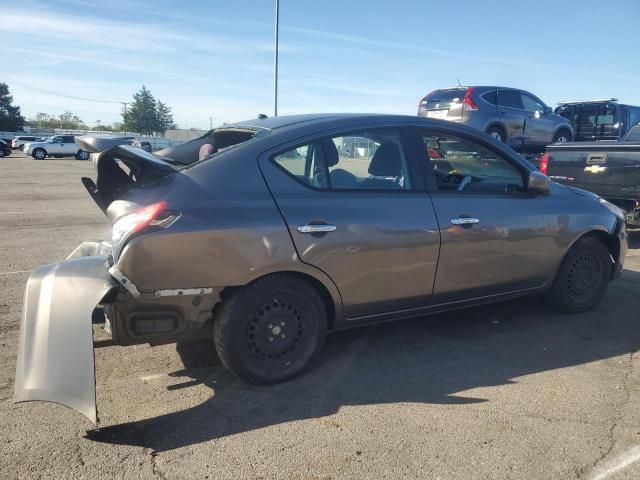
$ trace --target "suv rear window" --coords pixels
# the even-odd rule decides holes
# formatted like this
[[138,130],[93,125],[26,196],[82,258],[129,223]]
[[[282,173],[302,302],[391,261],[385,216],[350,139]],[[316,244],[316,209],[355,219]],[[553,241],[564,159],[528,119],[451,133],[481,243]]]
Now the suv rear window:
[[437,90],[427,95],[420,105],[427,109],[440,108],[448,108],[451,104],[463,102],[462,101],[467,90],[467,88],[455,88],[457,89]]

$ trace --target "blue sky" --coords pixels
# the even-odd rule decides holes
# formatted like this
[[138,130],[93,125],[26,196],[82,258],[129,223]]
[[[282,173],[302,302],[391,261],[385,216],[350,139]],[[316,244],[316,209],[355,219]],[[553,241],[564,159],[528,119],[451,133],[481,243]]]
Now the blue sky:
[[[373,0],[281,0],[279,114],[352,111],[415,114],[418,99],[433,89],[458,83],[511,85],[530,90],[552,106],[562,99],[616,97],[627,103],[640,105],[640,57],[637,53],[640,0],[491,1]],[[5,60],[0,79],[8,83],[16,101],[28,117],[40,111],[57,114],[68,108],[92,126],[99,119],[104,124],[120,120],[120,104],[88,102],[54,95],[50,92],[114,102],[129,101],[142,84],[171,106],[178,126],[206,128],[212,115],[214,124],[251,118],[260,113],[273,114],[273,34],[274,0],[24,0],[1,7],[0,52]]]

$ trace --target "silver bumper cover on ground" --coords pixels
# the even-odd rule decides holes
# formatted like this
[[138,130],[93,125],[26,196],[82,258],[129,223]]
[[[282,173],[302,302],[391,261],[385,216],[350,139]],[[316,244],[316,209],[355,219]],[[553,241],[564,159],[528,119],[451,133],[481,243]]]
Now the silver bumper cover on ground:
[[92,323],[92,312],[109,291],[119,285],[108,273],[108,244],[102,244],[86,242],[79,247],[65,260],[38,268],[31,274],[26,287],[17,358],[14,402],[20,402],[40,400],[54,402],[76,409],[95,424],[97,420],[95,392],[95,376]]

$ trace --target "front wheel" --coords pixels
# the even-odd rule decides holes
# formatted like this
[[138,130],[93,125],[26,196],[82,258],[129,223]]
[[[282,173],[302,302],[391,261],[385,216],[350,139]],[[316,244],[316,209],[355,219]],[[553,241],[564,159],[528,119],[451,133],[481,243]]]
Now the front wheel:
[[491,136],[494,140],[504,143],[506,138],[506,136],[501,128],[497,126],[493,126],[488,129],[486,133]]
[[552,143],[562,143],[571,142],[572,140],[572,136],[570,132],[563,130],[561,130],[554,135]]
[[218,356],[227,369],[248,383],[259,385],[268,385],[285,381],[301,373],[322,347],[327,332],[327,315],[325,305],[315,288],[303,279],[291,274],[274,274],[257,280],[250,284],[232,291],[223,301],[215,316],[213,328],[214,343]]
[[40,148],[38,148],[34,150],[32,154],[33,158],[37,159],[38,160],[43,160],[46,158],[47,154],[47,153],[44,149]]
[[554,308],[567,313],[580,313],[594,308],[605,294],[612,273],[612,261],[608,250],[602,242],[592,237],[586,237],[577,241],[567,254],[558,271],[550,290],[546,294],[546,302]]

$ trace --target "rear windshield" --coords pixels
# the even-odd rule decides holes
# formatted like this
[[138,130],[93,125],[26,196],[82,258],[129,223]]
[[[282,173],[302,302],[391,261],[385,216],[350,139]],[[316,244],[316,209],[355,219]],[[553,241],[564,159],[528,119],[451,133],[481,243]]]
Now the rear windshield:
[[452,104],[463,102],[462,101],[467,90],[466,88],[458,88],[460,89],[437,90],[427,95],[421,104],[421,106],[429,109],[436,108],[447,108]]

